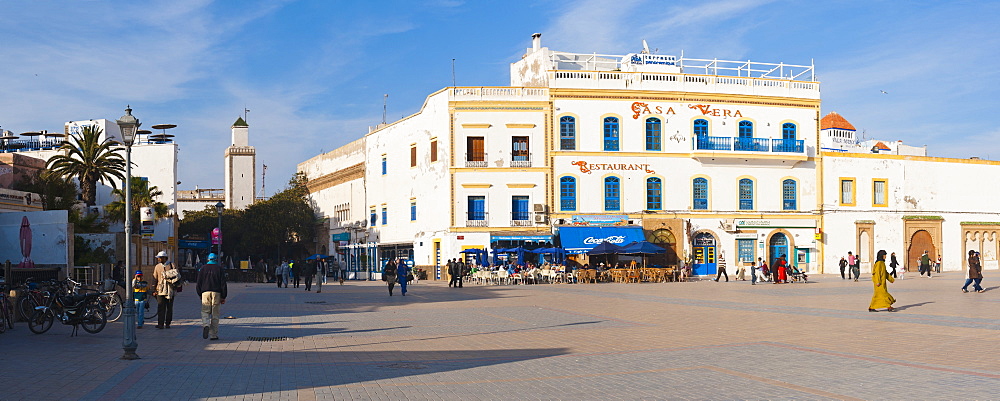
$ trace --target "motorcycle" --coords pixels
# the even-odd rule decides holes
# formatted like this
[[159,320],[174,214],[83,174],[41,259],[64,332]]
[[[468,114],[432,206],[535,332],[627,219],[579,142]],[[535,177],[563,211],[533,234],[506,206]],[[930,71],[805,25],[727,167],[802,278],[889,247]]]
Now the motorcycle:
[[36,334],[42,334],[48,331],[53,325],[56,318],[64,325],[73,325],[71,336],[76,336],[80,326],[89,333],[94,334],[98,333],[104,329],[107,323],[106,315],[103,308],[100,304],[101,293],[67,294],[52,295],[47,305],[35,307],[35,311],[28,320],[29,329]]

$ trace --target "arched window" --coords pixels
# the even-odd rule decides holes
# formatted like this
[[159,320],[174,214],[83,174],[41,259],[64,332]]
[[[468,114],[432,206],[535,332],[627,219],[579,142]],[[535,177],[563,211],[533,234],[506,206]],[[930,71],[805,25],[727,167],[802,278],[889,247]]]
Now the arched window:
[[654,117],[646,119],[646,151],[660,151],[661,149],[662,125],[660,119]]
[[783,210],[797,210],[797,184],[795,180],[791,179],[785,179],[782,183],[782,194],[783,202],[782,206]]
[[693,130],[696,137],[708,137],[708,121],[704,119],[698,119],[693,122]]
[[606,117],[604,120],[604,151],[619,151],[619,119],[615,117]]
[[605,196],[605,211],[617,211],[621,210],[620,199],[620,179],[617,177],[611,176],[604,179]]
[[570,116],[565,116],[560,118],[560,150],[575,150],[576,138],[576,131],[575,118]]
[[796,139],[796,125],[793,123],[784,123],[782,126],[782,139],[791,140]]
[[753,180],[747,178],[739,179],[739,210],[753,210]]
[[655,177],[651,177],[646,180],[646,210],[662,210],[662,179]]
[[738,134],[739,138],[753,138],[753,123],[747,120],[739,121],[739,125]]
[[706,178],[695,178],[693,181],[693,209],[698,210],[708,210],[708,182]]
[[574,177],[566,176],[560,179],[560,207],[562,211],[576,211],[576,180]]

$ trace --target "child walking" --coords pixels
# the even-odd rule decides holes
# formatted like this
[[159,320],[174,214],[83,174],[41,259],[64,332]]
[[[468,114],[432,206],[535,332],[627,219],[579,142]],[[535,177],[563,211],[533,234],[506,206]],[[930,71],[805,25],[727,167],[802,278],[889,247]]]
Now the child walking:
[[135,277],[132,284],[133,288],[135,307],[136,307],[137,329],[142,329],[144,322],[144,316],[145,306],[148,289],[148,283],[143,278],[143,274],[141,270],[135,272]]

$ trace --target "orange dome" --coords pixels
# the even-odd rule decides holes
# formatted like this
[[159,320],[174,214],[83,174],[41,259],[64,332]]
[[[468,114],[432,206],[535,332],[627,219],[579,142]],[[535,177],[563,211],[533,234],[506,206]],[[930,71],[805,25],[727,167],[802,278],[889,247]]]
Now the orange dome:
[[821,130],[830,129],[842,129],[847,130],[856,131],[855,127],[850,123],[842,116],[835,112],[831,112],[825,116],[821,120]]

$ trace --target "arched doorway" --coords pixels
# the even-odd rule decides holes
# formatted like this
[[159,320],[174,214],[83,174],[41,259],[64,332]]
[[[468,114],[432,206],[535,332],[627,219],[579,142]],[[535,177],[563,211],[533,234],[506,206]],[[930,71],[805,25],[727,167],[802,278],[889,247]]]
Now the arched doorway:
[[907,258],[904,264],[906,271],[919,271],[919,259],[926,249],[933,264],[937,257],[937,251],[934,246],[933,238],[929,232],[925,230],[918,230],[912,235],[909,248],[907,252]]
[[651,264],[668,265],[678,265],[678,259],[676,251],[676,241],[674,236],[670,230],[661,228],[653,231],[648,236],[647,241],[666,249],[666,253],[661,255],[651,255],[648,260]]
[[769,262],[769,266],[773,266],[776,261],[780,256],[785,255],[787,262],[788,254],[788,240],[784,233],[776,233],[770,238],[769,245],[769,254],[768,258]]
[[692,275],[713,275],[717,273],[716,256],[716,239],[711,233],[705,232],[694,235],[693,245],[694,259],[692,270]]

